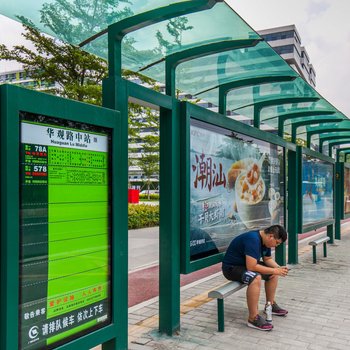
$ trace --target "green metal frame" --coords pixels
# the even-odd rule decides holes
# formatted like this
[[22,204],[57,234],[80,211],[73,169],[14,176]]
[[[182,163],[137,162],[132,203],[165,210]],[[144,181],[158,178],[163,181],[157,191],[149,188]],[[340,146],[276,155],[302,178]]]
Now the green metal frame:
[[[338,124],[338,125],[333,127],[329,126],[325,126],[311,127],[306,131],[307,137],[307,147],[310,148],[312,136],[325,133],[335,132],[350,131],[350,123],[347,123],[347,121],[343,121]],[[343,124],[346,123],[345,125]]]
[[[112,176],[118,180],[118,163],[120,155],[119,143],[120,137],[120,118],[118,112],[99,107],[68,100],[11,85],[2,85],[0,89],[1,129],[1,147],[2,151],[1,162],[1,279],[1,293],[0,346],[2,350],[9,350],[18,349],[19,261],[19,191],[20,187],[19,178],[19,161],[20,125],[19,112],[22,111],[50,116],[64,120],[70,120],[105,127],[111,129],[112,135]],[[121,233],[118,229],[121,218],[118,210],[123,200],[120,196],[116,186],[112,186],[112,209],[111,258],[112,324],[56,348],[62,350],[89,349],[102,343],[103,350],[113,350],[118,349],[115,345],[127,337],[126,328],[122,329],[124,320],[120,315],[120,311],[127,302],[127,291],[121,276],[128,277],[127,259],[120,257],[124,254],[127,258],[127,252],[120,245]]]
[[[350,150],[350,147],[345,147],[347,148],[340,148],[336,150],[336,161],[339,162],[340,162],[340,153],[344,153],[346,159],[346,156]],[[344,163],[346,163],[345,160]]]
[[[321,152],[323,148],[325,142],[329,142],[330,145],[331,143],[331,141],[346,141],[348,138],[350,143],[350,130],[349,132],[346,136],[346,134],[342,135],[342,132],[338,133],[329,133],[333,135],[329,135],[325,136],[320,135],[319,140],[319,151]],[[341,142],[340,144],[342,144]]]
[[350,142],[350,137],[348,138],[341,138],[339,139],[335,137],[336,138],[332,138],[338,141],[332,141],[334,142],[329,141],[328,148],[328,155],[331,156],[332,156],[332,149],[333,147],[338,145],[349,144]]
[[284,147],[285,150],[290,150],[295,152],[296,146],[288,142],[273,134],[264,132],[258,129],[249,126],[226,117],[226,118],[219,114],[187,102],[181,102],[181,140],[180,144],[181,150],[181,182],[182,194],[181,201],[182,207],[181,216],[181,273],[189,273],[201,269],[219,262],[222,260],[223,253],[219,253],[209,257],[197,260],[193,262],[190,261],[190,232],[189,228],[190,202],[190,165],[189,157],[190,137],[190,119],[192,118],[233,131],[247,135],[251,137]]
[[[262,84],[282,82],[286,82],[295,80],[298,75],[278,75],[268,74],[270,75],[245,78],[238,80],[224,83],[213,88],[219,88],[219,110],[218,110],[220,114],[226,115],[227,94],[232,90],[249,86],[262,85]],[[212,88],[201,92],[196,95],[199,95],[202,93],[214,89]]]
[[[336,112],[330,111],[295,111],[297,112],[279,114],[278,117],[278,135],[283,138],[284,132],[284,125],[287,120],[294,119],[302,117],[311,117],[316,116],[331,115],[335,113]],[[268,120],[267,118],[264,122]],[[268,118],[271,119],[273,118]]]
[[165,70],[166,92],[167,95],[174,96],[176,91],[175,80],[175,71],[178,65],[185,62],[198,58],[221,52],[245,48],[252,47],[256,46],[261,40],[257,39],[244,39],[240,40],[227,40],[208,44],[192,48],[176,53],[169,55],[165,58],[166,66]]
[[266,100],[246,105],[239,108],[237,109],[246,108],[244,107],[254,106],[254,127],[259,128],[260,128],[260,122],[261,124],[260,116],[261,110],[264,108],[276,105],[279,105],[295,103],[312,102],[316,102],[321,99],[317,97],[302,97],[276,98],[276,96],[273,97],[269,98],[266,99]]
[[348,163],[347,158],[348,160],[348,156],[350,153],[350,151],[344,151],[344,154],[345,158],[343,162],[346,163]]
[[[295,151],[289,150],[287,154],[288,168],[287,166],[288,174],[288,195],[287,199],[288,207],[287,205],[288,223],[288,264],[298,264],[298,234],[300,231],[301,215],[302,215],[299,196],[294,194],[301,193],[301,179],[302,175],[301,156],[301,147],[297,145]],[[289,208],[293,208],[292,210]]]
[[341,197],[337,197],[340,198],[342,198],[341,205],[342,203],[341,209],[341,219],[346,219],[350,218],[350,213],[345,213],[344,203],[344,199],[345,177],[345,168],[350,169],[350,163],[345,163],[339,163],[343,165],[343,173],[341,185],[340,189],[341,193]]
[[[301,226],[300,224],[301,232],[299,233],[303,233],[318,229],[322,227],[327,227],[327,234],[330,238],[330,243],[334,243],[334,233],[333,226],[335,222],[335,212],[333,212],[333,219],[327,219],[322,221],[309,224],[305,225],[303,224],[302,215],[302,188],[300,185],[299,194],[299,204],[300,220]],[[325,161],[333,165],[333,172],[335,175],[335,160],[332,158],[318,152],[313,151],[309,149],[302,147],[300,154],[301,159],[303,154]],[[336,203],[335,198],[335,184],[333,180],[333,188],[334,192],[333,201],[333,209]],[[302,176],[299,182],[302,183]],[[302,160],[300,160],[300,164],[302,164]]]
[[[176,3],[131,17],[109,26],[108,33],[109,77],[103,81],[103,105],[110,108],[119,110],[121,114],[121,158],[120,165],[121,169],[120,184],[124,184],[121,188],[121,195],[125,199],[124,206],[120,209],[124,219],[128,217],[127,198],[128,166],[128,99],[132,91],[140,101],[149,99],[160,105],[160,181],[161,191],[160,204],[162,208],[160,216],[159,255],[160,266],[159,271],[159,330],[169,335],[175,334],[180,328],[180,280],[179,247],[179,206],[180,198],[178,168],[179,170],[179,154],[178,150],[179,130],[179,102],[174,99],[175,91],[166,99],[147,92],[143,88],[138,88],[122,79],[122,39],[127,34],[153,24],[178,16],[210,9],[219,1],[211,0],[196,0],[188,2]],[[127,235],[128,231],[127,220],[122,223],[121,230],[124,234],[123,245],[127,247]],[[166,88],[168,93],[174,83],[172,77],[166,74]],[[123,323],[127,328],[127,302],[121,311],[124,318]],[[127,340],[123,346],[127,349]],[[171,69],[167,69],[168,74]]]
[[335,206],[335,239],[341,240],[341,220],[345,218],[344,207],[344,163],[337,162],[335,165],[335,199],[336,197]]
[[311,117],[311,118],[304,121],[297,122],[293,122],[291,123],[292,127],[292,133],[291,137],[292,137],[291,141],[295,143],[296,142],[297,134],[297,130],[299,127],[321,123],[326,124],[331,124],[335,122],[340,121],[344,119],[343,117],[338,117],[334,116],[329,118],[325,116],[321,116],[317,117]]
[[[219,1],[211,0],[196,0],[188,2],[177,3],[131,17],[109,26],[108,31],[109,59],[109,77],[103,83],[103,105],[113,109],[118,109],[121,113],[121,133],[120,184],[125,184],[121,191],[121,195],[125,200],[127,193],[127,141],[128,129],[127,115],[128,99],[132,97],[139,101],[147,101],[155,107],[160,106],[161,171],[160,176],[161,195],[160,204],[162,208],[160,222],[160,280],[159,303],[159,331],[172,335],[180,329],[180,298],[179,291],[180,285],[179,238],[180,230],[178,217],[180,217],[180,181],[177,171],[180,166],[179,142],[180,138],[180,115],[183,107],[175,98],[175,74],[176,68],[179,64],[188,60],[217,52],[256,45],[258,40],[247,40],[223,41],[194,48],[165,57],[166,73],[166,96],[152,92],[122,79],[122,39],[127,34],[145,27],[174,17],[205,10],[212,8]],[[311,102],[319,101],[319,97],[292,97],[278,100],[275,96],[267,101],[263,101],[258,105],[259,111],[266,106],[288,103]],[[272,137],[275,143],[281,143],[291,150],[296,150],[292,146],[275,136],[250,128],[246,130],[243,125],[237,122],[237,127],[253,134],[257,133],[263,139]],[[127,222],[122,221],[120,229],[124,232],[122,244],[127,248]],[[221,124],[222,115],[208,113],[215,119],[215,125]],[[124,206],[120,208],[120,215],[127,217],[126,199]],[[126,305],[121,311],[125,323],[127,316]],[[283,252],[284,246],[278,248],[276,254],[282,256],[279,252]],[[207,113],[203,108],[197,107],[202,115]],[[255,126],[260,127],[260,114],[259,122],[255,122]],[[192,266],[188,271],[193,270]]]

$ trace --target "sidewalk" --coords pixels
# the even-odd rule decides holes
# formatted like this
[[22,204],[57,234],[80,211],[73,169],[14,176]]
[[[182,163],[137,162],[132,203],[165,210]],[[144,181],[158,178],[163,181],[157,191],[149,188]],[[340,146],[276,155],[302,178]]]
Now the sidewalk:
[[[274,317],[274,330],[270,332],[262,332],[246,327],[247,313],[245,295],[245,290],[240,291],[225,300],[225,333],[217,332],[216,300],[207,299],[208,290],[225,282],[225,278],[219,273],[181,288],[181,332],[172,338],[158,333],[158,297],[129,309],[129,350],[176,349],[196,349],[200,350],[221,349],[244,349],[251,350],[258,347],[264,349],[299,349],[322,350],[331,349],[346,350],[350,348],[350,223],[342,225],[342,240],[328,246],[328,258],[323,258],[321,246],[317,248],[318,257],[317,264],[312,264],[312,254],[310,246],[299,247],[299,264],[294,266],[287,277],[280,280],[277,298],[279,304],[289,310],[289,315],[285,318]],[[264,303],[263,293],[260,299],[260,310]]]

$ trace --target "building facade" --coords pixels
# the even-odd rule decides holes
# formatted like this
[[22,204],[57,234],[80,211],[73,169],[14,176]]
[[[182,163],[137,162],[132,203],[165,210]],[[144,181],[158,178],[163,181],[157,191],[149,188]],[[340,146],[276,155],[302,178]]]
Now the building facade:
[[301,45],[301,39],[295,25],[289,25],[287,26],[277,27],[258,31],[258,33],[280,56],[312,86],[316,88],[316,74],[314,68],[310,62],[309,56],[304,46]]

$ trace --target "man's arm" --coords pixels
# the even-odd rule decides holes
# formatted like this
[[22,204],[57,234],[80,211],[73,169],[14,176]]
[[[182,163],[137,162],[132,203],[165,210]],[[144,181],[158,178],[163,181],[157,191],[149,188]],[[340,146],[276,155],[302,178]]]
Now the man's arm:
[[277,266],[275,267],[265,266],[258,264],[258,261],[254,258],[247,255],[246,258],[246,264],[247,270],[257,272],[261,274],[270,274],[274,275],[285,276],[289,273],[287,267],[280,267],[275,263]]
[[267,257],[263,257],[263,260],[266,266],[267,265],[269,267],[275,268],[279,268],[280,266],[272,259],[273,258],[269,256]]

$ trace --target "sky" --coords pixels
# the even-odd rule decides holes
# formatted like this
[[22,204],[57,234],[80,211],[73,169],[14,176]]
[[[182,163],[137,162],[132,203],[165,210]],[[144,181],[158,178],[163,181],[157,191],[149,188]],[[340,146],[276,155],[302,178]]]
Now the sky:
[[[225,0],[254,30],[259,30],[279,26],[295,24],[301,37],[302,44],[306,49],[316,72],[316,90],[326,99],[350,118],[350,23],[349,19],[350,9],[350,0],[296,0],[292,1],[280,0]],[[23,42],[21,35],[21,25],[0,15],[0,43],[9,46]],[[16,64],[0,61],[0,72],[17,68]]]
[[339,110],[350,118],[350,22],[349,18],[350,10],[350,0],[295,0],[291,1],[281,0],[227,0],[226,2],[256,31],[267,28],[295,24],[301,38],[302,44],[305,47],[316,73],[316,90]]

